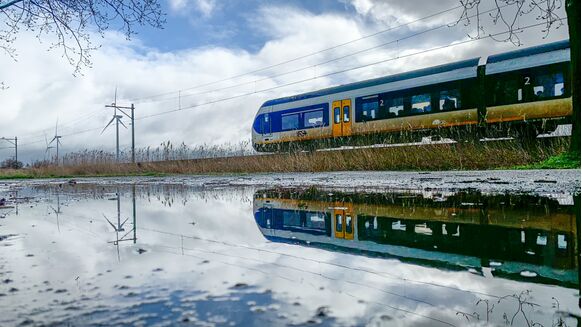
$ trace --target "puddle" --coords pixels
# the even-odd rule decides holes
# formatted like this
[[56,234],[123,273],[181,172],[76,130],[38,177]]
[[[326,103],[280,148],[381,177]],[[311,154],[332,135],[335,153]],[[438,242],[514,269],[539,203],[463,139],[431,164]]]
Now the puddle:
[[426,326],[501,325],[521,307],[525,311],[515,317],[514,326],[527,324],[524,319],[549,327],[564,319],[568,325],[577,325],[571,315],[579,315],[579,202],[572,195],[560,194],[559,198],[516,194],[482,194],[476,191],[360,192],[312,187],[267,189],[258,186],[198,185],[151,183],[137,184],[34,183],[0,188],[0,198],[7,198],[0,222],[0,325],[209,325]]

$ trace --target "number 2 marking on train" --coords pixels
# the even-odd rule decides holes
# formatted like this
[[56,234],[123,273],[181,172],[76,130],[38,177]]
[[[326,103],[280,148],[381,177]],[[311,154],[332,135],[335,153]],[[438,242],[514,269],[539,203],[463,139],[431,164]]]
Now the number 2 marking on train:
[[380,106],[384,106],[384,102],[381,98],[380,102]]
[[525,76],[527,77],[523,78],[525,79],[525,81],[524,85],[530,85],[530,77]]

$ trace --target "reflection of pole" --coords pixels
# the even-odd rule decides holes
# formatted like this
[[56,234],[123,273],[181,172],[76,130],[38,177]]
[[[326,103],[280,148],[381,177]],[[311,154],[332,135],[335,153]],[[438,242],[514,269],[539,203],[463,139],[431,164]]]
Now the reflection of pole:
[[60,232],[60,228],[59,215],[61,213],[60,202],[60,194],[61,193],[57,192],[57,207],[56,211],[53,207],[53,211],[55,212],[57,223],[57,227],[59,232]]
[[14,196],[15,212],[18,217],[18,190],[15,190],[14,192]]
[[120,230],[121,230],[120,213],[120,198],[119,189],[117,189],[117,215],[118,225],[117,229]]
[[[581,259],[580,246],[581,238],[580,225],[581,215],[580,211],[581,205],[580,199],[581,200],[580,194],[574,195],[574,206],[576,221],[576,245],[574,249],[577,262],[578,266],[577,268],[578,272],[578,285],[579,297],[580,299],[580,295],[581,275],[582,273],[580,269]],[[577,318],[577,325],[580,326],[580,318]],[[580,300],[579,305],[580,307]]]
[[134,104],[131,104],[131,113],[132,131],[132,163],[135,163],[135,132],[134,125],[135,127],[134,110]]
[[132,186],[132,200],[133,224],[133,242],[135,245],[136,241],[136,199],[135,200],[136,187],[134,183]]
[[[125,231],[124,226],[129,218],[127,218],[121,223],[120,200],[120,192],[118,187],[116,195],[117,205],[117,226],[113,223],[104,215],[104,217],[114,230],[116,234],[116,239],[107,243],[112,243],[116,246],[117,250],[118,260],[120,261],[119,243],[123,241],[133,241],[133,243],[136,243],[136,214],[135,191],[135,184],[132,188],[133,216],[133,229],[128,231],[120,237],[119,233]],[[132,234],[133,232],[133,238],[125,238]]]

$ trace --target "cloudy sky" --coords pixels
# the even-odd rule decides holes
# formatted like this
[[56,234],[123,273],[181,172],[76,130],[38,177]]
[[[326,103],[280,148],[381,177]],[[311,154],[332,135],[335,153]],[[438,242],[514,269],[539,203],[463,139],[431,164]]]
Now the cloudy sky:
[[[117,86],[119,105],[136,105],[136,143],[138,147],[156,146],[165,141],[190,145],[234,143],[250,139],[250,128],[255,112],[268,99],[369,78],[391,74],[514,49],[514,44],[485,39],[427,52],[422,51],[466,41],[475,33],[475,23],[451,25],[462,14],[460,9],[445,11],[459,5],[457,0],[430,1],[416,0],[371,0],[273,1],[259,0],[231,1],[209,0],[160,0],[167,15],[165,29],[137,28],[138,35],[128,41],[114,29],[92,40],[102,46],[92,54],[93,65],[74,76],[74,68],[63,59],[60,49],[48,51],[51,42],[47,37],[40,42],[33,33],[21,31],[16,41],[17,62],[0,51],[0,137],[19,136],[20,156],[25,162],[45,157],[45,136],[52,138],[58,120],[64,152],[86,149],[114,150],[115,136],[113,127],[99,134],[114,113],[103,106],[112,103]],[[543,27],[531,28],[519,34],[523,46],[531,46],[568,38],[567,26],[563,25],[544,38]],[[130,131],[123,129],[120,134],[122,148],[130,146]],[[535,24],[535,14],[519,18],[519,27]],[[0,161],[13,154],[4,142],[0,147]],[[384,60],[385,62],[339,74],[328,74]],[[488,33],[494,33],[501,28],[487,23]],[[482,11],[492,8],[492,4],[485,0]],[[359,39],[354,42],[325,51],[321,50]],[[556,13],[563,17],[565,12],[561,7]],[[443,11],[447,12],[424,19],[420,19]],[[484,13],[482,21],[491,20]],[[231,100],[223,99],[241,95]]]

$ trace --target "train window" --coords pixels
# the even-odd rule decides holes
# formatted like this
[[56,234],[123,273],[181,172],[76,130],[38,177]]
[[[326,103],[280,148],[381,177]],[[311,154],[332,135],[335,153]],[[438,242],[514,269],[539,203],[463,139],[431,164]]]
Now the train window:
[[334,123],[337,124],[341,122],[341,116],[340,109],[339,107],[335,107],[334,110]]
[[564,96],[567,92],[565,83],[564,74],[567,70],[562,66],[546,66],[533,68],[520,71],[492,75],[488,76],[487,85],[487,92],[489,95],[488,106],[502,105],[542,100]]
[[349,111],[350,107],[348,106],[344,106],[343,109],[343,121],[345,122],[349,122],[350,120],[350,113]]
[[318,229],[325,229],[325,215],[322,213],[311,212],[313,213],[308,213],[308,217],[306,227]]
[[403,102],[403,98],[399,96],[399,98],[386,99],[385,102],[388,109],[387,115],[389,117],[387,118],[400,116],[403,112],[404,108]]
[[462,108],[461,107],[461,97],[459,89],[452,89],[454,90],[441,91],[439,101],[439,109],[443,111],[448,111]]
[[293,114],[283,115],[281,119],[282,125],[282,130],[295,130],[299,128],[299,114],[297,113],[298,114]]
[[369,121],[377,119],[379,106],[378,105],[378,101],[373,101],[375,102],[371,102],[363,103],[361,109],[361,115],[360,119],[357,119],[357,121]]
[[560,83],[556,83],[554,86],[554,92],[555,96],[560,96],[564,95],[564,83],[562,82]]
[[336,232],[342,232],[343,228],[342,227],[342,219],[343,219],[341,214],[337,214],[335,215],[336,219]]
[[270,134],[271,132],[271,127],[269,115],[271,114],[267,113],[263,115],[262,125],[261,132],[263,134]]
[[535,74],[533,77],[531,82],[533,86],[533,94],[535,100],[560,96],[564,95],[564,82],[563,75],[560,71],[560,73]]
[[502,105],[516,103],[523,101],[523,90],[518,86],[519,82],[518,76],[513,74],[505,76],[492,76],[491,84],[488,88],[490,99],[488,103],[489,106]]
[[290,211],[286,210],[282,212],[283,221],[283,225],[291,227],[296,226],[301,226],[301,221],[299,212],[295,211]]
[[323,115],[323,111],[321,110],[316,110],[318,111],[305,112],[304,115],[304,128],[315,127],[319,127],[323,126],[323,122],[324,120]]
[[412,108],[410,113],[413,114],[420,113],[431,112],[431,97],[429,93],[425,93],[427,94],[413,95],[411,98],[411,102]]
[[353,228],[352,219],[351,215],[346,215],[346,233],[350,233],[350,235],[353,231]]
[[558,234],[557,243],[559,249],[566,249],[567,247],[568,242],[567,241],[566,235],[562,234]]

